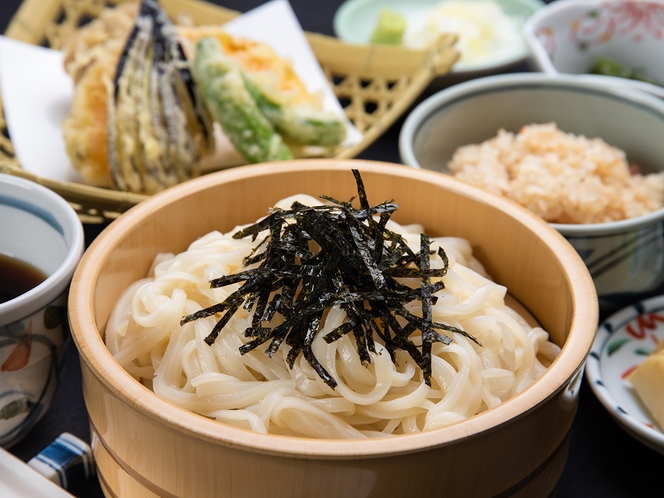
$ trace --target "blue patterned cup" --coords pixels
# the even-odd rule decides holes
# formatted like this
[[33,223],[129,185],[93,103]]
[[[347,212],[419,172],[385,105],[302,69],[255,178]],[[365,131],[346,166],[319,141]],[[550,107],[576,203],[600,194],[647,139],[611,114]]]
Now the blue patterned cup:
[[69,334],[68,320],[66,311],[68,291],[72,276],[84,250],[83,227],[74,209],[63,199],[52,191],[33,182],[9,175],[0,174],[0,254],[4,267],[18,268],[28,264],[33,273],[41,274],[44,281],[12,298],[13,294],[7,295],[14,279],[6,269],[0,275],[0,291],[4,297],[0,305],[0,446],[9,447],[25,436],[28,432],[48,410],[58,384],[61,364]]
[[598,294],[601,309],[604,316],[644,297],[661,294],[664,290],[664,210],[659,210],[647,215],[623,221],[593,225],[572,225],[552,224],[574,247],[581,256],[592,275]]
[[[607,143],[624,151],[630,163],[638,164],[647,173],[664,170],[664,101],[646,93],[623,87],[617,87],[571,75],[552,76],[539,73],[516,73],[481,78],[451,87],[433,95],[418,105],[407,118],[400,132],[399,145],[402,161],[409,166],[448,173],[447,164],[458,147],[469,144],[478,144],[496,135],[499,129],[515,132],[525,125],[555,122],[560,130],[589,138],[600,137]],[[552,224],[574,247],[587,265],[596,287],[601,312],[604,316],[630,303],[650,296],[664,293],[664,208],[645,215],[621,221],[590,224]],[[488,203],[492,194],[486,194]]]

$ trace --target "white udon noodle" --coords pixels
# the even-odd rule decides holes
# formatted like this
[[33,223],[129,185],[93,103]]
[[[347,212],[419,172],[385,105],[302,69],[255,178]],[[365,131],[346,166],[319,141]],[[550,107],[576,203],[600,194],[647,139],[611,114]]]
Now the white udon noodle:
[[[291,370],[285,361],[289,348],[284,342],[272,359],[264,352],[266,345],[241,356],[238,350],[247,340],[242,334],[252,319],[241,307],[211,347],[203,341],[217,321],[214,316],[180,325],[181,317],[222,301],[241,284],[211,290],[209,280],[241,270],[243,260],[258,241],[232,239],[232,232],[226,234],[212,232],[195,241],[183,254],[159,254],[148,277],[135,283],[123,293],[106,326],[106,345],[119,364],[166,401],[224,423],[265,433],[322,438],[364,438],[425,431],[453,424],[491,408],[529,387],[560,351],[542,328],[532,326],[505,304],[506,288],[491,281],[472,253],[471,245],[464,239],[448,237],[432,238],[432,248],[444,247],[449,259],[449,270],[443,279],[445,286],[433,308],[433,319],[461,328],[478,339],[482,347],[460,334],[451,333],[452,344],[433,343],[431,387],[424,383],[421,370],[405,351],[396,351],[395,363],[377,337],[370,364],[361,364],[351,333],[328,345],[321,337],[345,321],[345,312],[332,307],[311,346],[320,362],[339,384],[334,390],[325,384],[300,353]],[[402,226],[390,221],[388,228],[403,235],[414,251],[419,251],[421,225]],[[310,196],[297,196],[282,200],[277,206],[288,209],[295,198],[310,206],[321,203]],[[408,309],[421,317],[421,305],[413,301]],[[432,269],[443,264],[437,254],[430,259]],[[412,336],[418,346],[422,337]]]

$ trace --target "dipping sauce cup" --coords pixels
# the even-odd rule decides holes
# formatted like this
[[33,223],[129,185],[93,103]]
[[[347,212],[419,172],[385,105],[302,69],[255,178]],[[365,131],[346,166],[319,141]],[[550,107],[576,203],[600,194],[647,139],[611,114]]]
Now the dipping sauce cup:
[[[47,411],[57,387],[62,360],[69,334],[67,307],[68,291],[72,276],[84,250],[83,227],[74,209],[56,193],[36,183],[10,175],[0,174],[0,391],[0,446],[10,447],[24,437]],[[21,282],[16,283],[15,275],[28,287],[19,289]],[[33,283],[28,282],[33,277],[37,278]]]

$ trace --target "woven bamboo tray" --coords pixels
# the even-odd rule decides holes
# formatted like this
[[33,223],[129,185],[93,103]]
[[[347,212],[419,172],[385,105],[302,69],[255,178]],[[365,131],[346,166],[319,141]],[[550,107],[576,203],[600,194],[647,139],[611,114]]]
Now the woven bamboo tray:
[[[330,153],[333,158],[353,158],[380,136],[412,103],[434,78],[449,72],[458,55],[453,46],[456,40],[453,35],[443,35],[435,46],[428,50],[410,50],[398,47],[353,45],[342,42],[336,38],[314,33],[305,33],[309,42],[348,117],[363,135],[361,142],[349,147],[338,147]],[[5,35],[18,40],[57,49],[61,46],[63,39],[84,22],[97,16],[106,5],[123,1],[77,0],[25,0],[7,28]],[[39,177],[23,169],[16,159],[0,101],[0,172],[23,177],[39,183],[57,192],[72,204],[84,223],[105,223],[114,219],[134,205],[144,200],[146,196]],[[199,0],[160,0],[171,18],[186,12],[195,24],[221,24],[237,16],[238,12]]]

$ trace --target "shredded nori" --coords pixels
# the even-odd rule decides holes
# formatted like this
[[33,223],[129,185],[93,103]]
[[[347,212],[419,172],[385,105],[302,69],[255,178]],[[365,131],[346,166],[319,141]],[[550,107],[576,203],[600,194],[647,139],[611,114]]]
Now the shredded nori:
[[[347,321],[324,336],[324,340],[330,343],[349,333],[353,334],[358,354],[363,364],[371,362],[370,353],[375,353],[374,334],[381,338],[394,361],[395,350],[405,350],[422,370],[424,381],[430,386],[431,370],[431,351],[433,342],[450,343],[452,339],[436,330],[462,334],[479,344],[477,340],[461,329],[432,319],[432,307],[436,301],[435,293],[445,287],[441,280],[431,281],[446,274],[450,264],[442,247],[437,251],[445,265],[439,269],[430,268],[430,237],[422,233],[419,252],[412,251],[400,235],[386,228],[386,224],[398,207],[392,200],[370,207],[359,171],[352,170],[357,186],[360,208],[352,207],[353,198],[347,203],[322,195],[331,205],[307,206],[295,201],[288,210],[273,208],[266,218],[235,233],[234,238],[256,237],[267,229],[270,235],[243,261],[246,266],[259,264],[254,268],[211,280],[212,288],[243,282],[242,286],[222,302],[184,317],[181,324],[212,315],[222,315],[204,342],[211,346],[237,309],[253,310],[252,323],[243,334],[251,340],[239,349],[244,354],[268,342],[266,352],[271,358],[284,341],[291,347],[286,359],[291,369],[300,352],[328,386],[335,388],[337,383],[314,355],[311,345],[328,310],[336,305],[346,312]],[[416,316],[406,309],[407,303],[421,301],[422,316]],[[410,288],[396,278],[420,279],[420,288]],[[419,329],[423,343],[418,348],[409,337]],[[269,325],[277,314],[283,319],[278,326]]]

